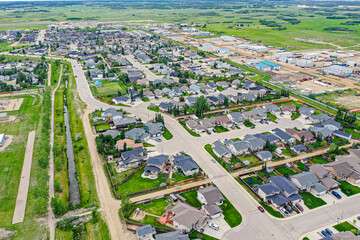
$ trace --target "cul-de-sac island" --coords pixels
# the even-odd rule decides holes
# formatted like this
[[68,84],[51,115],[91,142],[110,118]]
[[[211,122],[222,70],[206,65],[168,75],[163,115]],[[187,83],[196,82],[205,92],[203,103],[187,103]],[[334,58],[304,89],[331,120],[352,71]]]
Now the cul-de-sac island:
[[150,1],[0,1],[0,239],[22,239],[167,240],[214,239],[239,240],[360,240],[360,1],[223,1],[217,0],[191,1],[166,0]]

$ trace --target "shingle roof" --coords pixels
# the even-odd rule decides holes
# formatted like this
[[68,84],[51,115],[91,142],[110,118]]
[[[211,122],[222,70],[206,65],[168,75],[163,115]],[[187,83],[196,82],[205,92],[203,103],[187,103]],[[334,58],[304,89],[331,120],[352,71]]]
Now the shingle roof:
[[155,165],[160,166],[166,162],[169,158],[169,156],[167,155],[157,155],[159,156],[149,157],[146,163],[146,165]]
[[272,176],[274,177],[270,177],[270,181],[277,185],[277,186],[285,192],[289,193],[287,194],[292,194],[297,192],[298,190],[296,186],[286,178],[281,176]]
[[148,225],[146,225],[136,228],[136,233],[139,237],[140,236],[146,235],[152,233],[156,233],[155,227],[154,229],[149,223]]
[[181,167],[182,168],[184,172],[186,172],[193,169],[197,169],[199,168],[198,166],[192,158],[188,156],[182,155],[178,155],[180,156],[174,156],[174,160],[173,163],[177,166]]
[[211,187],[208,187],[198,190],[198,193],[201,193],[204,197],[206,200],[207,204],[211,204],[219,202],[224,200],[224,198],[220,191],[220,190],[213,186],[209,186]]
[[158,240],[190,240],[189,236],[187,234],[183,234],[183,232],[181,231],[174,231],[172,232],[164,233],[155,235],[155,239]]

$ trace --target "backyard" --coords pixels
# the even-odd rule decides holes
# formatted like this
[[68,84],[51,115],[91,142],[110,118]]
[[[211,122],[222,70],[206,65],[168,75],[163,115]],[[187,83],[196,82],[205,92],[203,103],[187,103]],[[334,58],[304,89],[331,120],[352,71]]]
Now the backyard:
[[320,198],[316,197],[310,193],[306,192],[299,192],[299,193],[303,198],[304,203],[309,209],[313,209],[321,206],[326,205],[326,202]]
[[297,174],[297,172],[291,169],[289,169],[285,166],[280,166],[282,167],[278,167],[274,169],[279,172],[281,175],[286,176],[287,174],[289,175],[293,175]]
[[248,160],[250,164],[252,164],[260,162],[260,160],[255,156],[251,154],[249,155],[244,156],[238,155],[237,157],[243,162],[247,160],[247,162]]
[[102,131],[104,131],[110,129],[110,125],[109,124],[105,124],[103,125],[99,125],[95,126],[95,128],[97,132]]
[[187,203],[188,203],[194,207],[196,208],[200,208],[201,207],[201,203],[198,201],[197,197],[197,193],[198,189],[194,189],[196,190],[193,190],[186,192],[180,194],[181,196],[185,198]]
[[319,156],[312,158],[309,160],[315,164],[323,164],[330,163],[330,161],[320,156]]
[[256,185],[261,185],[264,183],[261,180],[254,176],[252,176],[244,179],[247,184],[251,187],[252,187],[253,189],[254,185],[258,184]]
[[215,129],[217,133],[227,132],[230,131],[226,128],[222,126],[215,126],[214,129]]
[[156,179],[152,179],[142,178],[141,175],[145,171],[141,170],[136,173],[126,182],[118,186],[117,193],[122,195],[136,192],[153,188],[158,187],[159,187],[161,183],[165,183],[167,182],[167,178],[162,178],[162,176],[160,176]]

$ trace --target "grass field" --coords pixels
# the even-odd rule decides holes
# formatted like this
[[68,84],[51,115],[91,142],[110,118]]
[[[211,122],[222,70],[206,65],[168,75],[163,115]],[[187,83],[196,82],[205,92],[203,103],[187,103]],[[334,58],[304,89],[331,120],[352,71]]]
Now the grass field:
[[117,92],[126,93],[126,89],[122,82],[120,81],[112,82],[106,81],[102,81],[103,85],[102,87],[93,87],[93,89],[96,95],[114,95],[119,93]]
[[[0,204],[0,227],[5,227],[11,231],[17,231],[13,239],[23,239],[27,238],[36,239],[45,238],[45,232],[42,230],[46,227],[43,223],[37,220],[45,215],[37,213],[36,203],[37,195],[35,191],[39,190],[36,179],[42,176],[46,178],[47,174],[46,170],[42,169],[38,166],[38,162],[40,149],[40,131],[43,111],[41,98],[37,95],[21,95],[14,98],[24,98],[24,102],[19,110],[10,112],[8,114],[16,117],[22,121],[9,123],[0,123],[0,129],[6,135],[14,135],[13,142],[7,148],[5,152],[0,153],[0,187],[1,191]],[[29,189],[27,205],[24,222],[12,226],[12,221],[22,168],[23,164],[28,133],[35,129],[36,134]],[[47,187],[42,186],[44,196],[47,200]],[[46,181],[42,183],[46,184]]]
[[145,204],[139,204],[132,206],[135,208],[133,209],[139,208],[147,212],[148,213],[153,214],[159,216],[160,216],[164,213],[165,209],[166,206],[168,205],[162,197],[161,199],[151,200],[153,201],[149,204],[143,205]]
[[226,197],[224,197],[225,199],[222,205],[220,205],[220,208],[223,210],[224,220],[228,223],[231,228],[235,227],[241,224],[242,220],[242,216],[228,200]]
[[197,193],[198,189],[194,189],[196,190],[193,190],[179,194],[186,199],[186,203],[187,202],[192,205],[192,206],[196,208],[200,208],[201,207],[201,203],[198,201],[197,197]]
[[165,127],[164,129],[163,136],[166,140],[169,140],[173,138],[173,136],[169,130]]

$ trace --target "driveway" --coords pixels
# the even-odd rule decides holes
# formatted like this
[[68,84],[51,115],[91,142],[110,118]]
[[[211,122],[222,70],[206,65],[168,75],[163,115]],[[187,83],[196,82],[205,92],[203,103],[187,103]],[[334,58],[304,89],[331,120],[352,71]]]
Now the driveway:
[[207,225],[207,226],[204,230],[204,234],[220,239],[222,239],[223,235],[229,230],[231,229],[231,228],[224,219],[224,217],[223,215],[215,219],[210,220],[209,223],[211,222],[214,223],[219,226],[219,230],[217,231],[211,228]]

